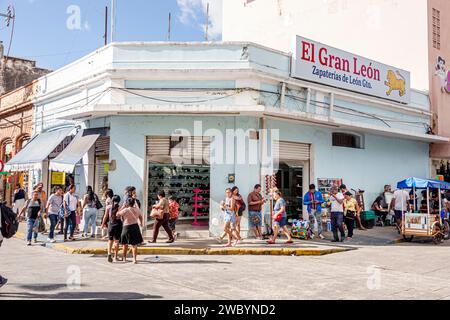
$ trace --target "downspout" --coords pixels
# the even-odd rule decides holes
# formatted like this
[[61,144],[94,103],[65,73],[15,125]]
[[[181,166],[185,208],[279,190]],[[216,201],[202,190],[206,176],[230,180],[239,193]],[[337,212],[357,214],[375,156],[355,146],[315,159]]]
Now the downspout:
[[311,97],[311,88],[307,88],[306,105],[306,113],[310,113]]
[[335,101],[335,95],[336,94],[332,93],[330,95],[330,99],[329,116],[329,120],[332,120],[333,118],[334,109]]
[[286,84],[287,83],[283,82],[281,88],[281,92],[280,105],[280,109],[284,109],[285,107],[286,90]]

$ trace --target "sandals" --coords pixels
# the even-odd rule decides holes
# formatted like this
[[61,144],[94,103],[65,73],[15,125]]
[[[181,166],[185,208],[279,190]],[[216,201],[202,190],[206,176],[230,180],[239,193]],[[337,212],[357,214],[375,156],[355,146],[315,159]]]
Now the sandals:
[[294,243],[291,239],[290,241],[286,241],[285,244],[293,244]]
[[272,245],[276,244],[275,243],[273,240],[269,240],[268,242],[267,240],[267,244]]

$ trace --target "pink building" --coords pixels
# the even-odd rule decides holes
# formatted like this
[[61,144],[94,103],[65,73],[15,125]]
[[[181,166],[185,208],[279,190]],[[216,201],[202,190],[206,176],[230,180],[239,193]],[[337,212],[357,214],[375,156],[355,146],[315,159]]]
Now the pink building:
[[[450,137],[450,1],[446,0],[428,0],[428,7],[429,35],[429,62],[430,84],[430,95],[431,107],[434,115],[433,124],[434,132],[442,136]],[[450,179],[450,174],[447,169],[450,162],[450,144],[432,144],[430,154],[432,161],[432,172],[446,176],[446,180]]]

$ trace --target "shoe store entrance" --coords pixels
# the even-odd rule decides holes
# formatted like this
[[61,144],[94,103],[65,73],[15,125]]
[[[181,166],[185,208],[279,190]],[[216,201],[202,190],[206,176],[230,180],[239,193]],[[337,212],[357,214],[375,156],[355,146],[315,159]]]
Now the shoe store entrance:
[[294,220],[299,219],[304,217],[305,209],[303,205],[303,194],[307,191],[309,183],[310,161],[310,146],[311,145],[284,141],[280,141],[278,146],[279,154],[279,169],[276,176],[277,187],[280,189],[287,204],[287,211],[288,221],[290,224]]
[[177,199],[180,206],[179,215],[176,229],[182,237],[196,237],[209,236],[210,188],[210,167],[209,162],[210,146],[209,137],[170,137],[152,136],[147,138],[147,198],[148,202],[147,219],[149,225],[154,223],[150,216],[151,208],[158,200],[157,193],[163,189],[167,198],[171,196]]

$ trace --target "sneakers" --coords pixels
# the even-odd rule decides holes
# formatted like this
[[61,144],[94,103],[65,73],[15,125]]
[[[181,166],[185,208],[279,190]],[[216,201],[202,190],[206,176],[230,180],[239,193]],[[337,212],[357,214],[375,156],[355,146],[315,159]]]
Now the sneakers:
[[108,255],[108,262],[110,263],[114,262],[113,261],[112,255]]
[[57,240],[48,238],[47,241],[47,242],[51,243],[55,243],[56,241]]
[[31,246],[31,241],[27,241],[27,246]]
[[37,243],[37,238],[34,238],[33,243],[37,244],[35,243]]
[[321,234],[320,233],[319,237],[322,241],[323,240],[326,238]]
[[8,281],[9,280],[0,276],[0,288],[4,286],[6,284],[7,284]]

